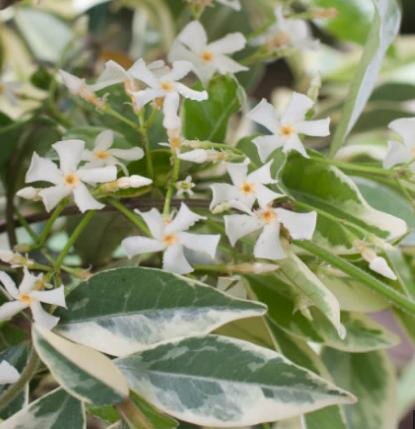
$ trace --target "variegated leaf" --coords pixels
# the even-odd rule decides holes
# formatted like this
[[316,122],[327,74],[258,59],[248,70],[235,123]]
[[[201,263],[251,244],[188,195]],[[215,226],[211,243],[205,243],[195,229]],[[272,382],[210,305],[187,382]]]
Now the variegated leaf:
[[216,427],[234,427],[261,423],[287,418],[335,404],[354,402],[353,396],[307,370],[294,364],[276,352],[247,342],[220,336],[190,338],[166,344],[123,358],[117,359],[116,363],[128,380],[131,388],[162,410],[182,420],[201,425]]
[[102,405],[122,402],[129,394],[127,383],[122,374],[109,358],[91,348],[71,342],[47,330],[37,327],[33,327],[32,332],[33,343],[37,353],[59,383],[71,394],[84,402]]
[[114,356],[124,356],[170,340],[199,335],[204,335],[233,320],[263,315],[267,309],[263,304],[233,298],[199,282],[161,270],[137,267],[115,269],[99,273],[80,285],[67,299],[67,304],[71,311],[63,311],[57,314],[62,318],[57,328],[59,333],[73,340]]
[[0,424],[0,429],[86,429],[86,424],[85,411],[81,402],[69,395],[62,389],[59,388],[53,391],[33,402],[8,419]]

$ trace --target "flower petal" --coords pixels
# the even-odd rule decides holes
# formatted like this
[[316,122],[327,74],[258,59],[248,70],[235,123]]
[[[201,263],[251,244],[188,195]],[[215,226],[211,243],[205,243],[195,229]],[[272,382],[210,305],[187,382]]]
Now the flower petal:
[[175,86],[176,90],[184,97],[191,100],[198,101],[203,101],[208,99],[208,95],[207,91],[198,91],[191,89],[184,85],[180,83],[176,83]]
[[163,257],[163,269],[167,271],[179,274],[185,274],[189,273],[193,271],[193,269],[185,257],[182,245],[176,244],[168,247],[165,251]]
[[22,293],[28,293],[32,291],[36,283],[41,277],[40,275],[36,276],[32,275],[30,271],[26,268],[24,268],[24,273],[23,278],[19,286],[19,292]]
[[257,148],[258,154],[262,162],[265,162],[272,153],[277,149],[283,146],[283,140],[276,135],[268,135],[266,136],[260,136],[253,139],[253,142]]
[[8,293],[12,298],[16,298],[18,296],[19,292],[14,281],[13,280],[8,274],[2,271],[0,271],[0,282],[5,288]]
[[52,146],[58,154],[60,161],[60,169],[65,173],[71,173],[76,171],[78,165],[82,159],[82,157],[85,145],[84,141],[77,139],[70,139],[56,142]]
[[165,233],[169,234],[174,233],[185,231],[187,230],[197,222],[206,218],[197,214],[193,212],[188,208],[186,204],[182,203],[179,210],[172,221],[166,225],[165,229]]
[[117,158],[128,161],[131,161],[138,160],[144,157],[144,152],[141,148],[137,147],[133,147],[135,148],[125,149],[111,149],[111,154]]
[[64,84],[68,89],[71,94],[76,95],[82,90],[82,88],[86,86],[85,81],[84,79],[81,79],[76,76],[69,73],[63,70],[59,70],[59,74]]
[[100,151],[105,151],[109,149],[112,146],[114,138],[114,134],[112,130],[105,130],[101,132],[97,135],[97,136],[94,143],[94,149]]
[[39,195],[47,211],[49,212],[63,199],[68,196],[71,192],[70,188],[63,185],[57,185],[40,190]]
[[0,308],[0,321],[5,321],[9,320],[14,316],[24,309],[27,308],[27,305],[19,301],[14,301],[10,302],[7,302],[1,305]]
[[135,236],[126,238],[122,241],[121,245],[123,249],[126,253],[129,258],[131,258],[134,256],[149,253],[157,252],[161,251],[165,249],[165,245],[158,240],[150,238],[139,236]]
[[294,92],[288,105],[285,111],[281,117],[281,123],[286,124],[296,124],[304,120],[307,112],[311,109],[314,104],[314,101],[305,95],[300,93]]
[[285,253],[281,245],[279,236],[280,232],[280,226],[278,222],[273,222],[265,226],[256,243],[254,249],[254,253],[255,257],[260,258],[275,260],[281,259],[285,257]]
[[25,177],[25,181],[30,183],[31,182],[43,181],[50,182],[56,184],[62,184],[63,180],[62,178],[62,174],[54,162],[46,158],[41,157],[35,152],[32,157],[30,166],[27,172]]
[[225,36],[224,37],[213,42],[208,45],[208,50],[216,54],[231,54],[239,51],[243,49],[246,44],[246,40],[243,34],[239,32],[230,33]]
[[316,227],[317,217],[317,213],[314,211],[306,213],[298,213],[287,210],[281,208],[277,208],[276,210],[278,217],[283,225],[289,232],[291,237],[295,240],[311,240],[314,233]]
[[399,142],[393,141],[388,141],[388,150],[383,163],[384,168],[390,168],[398,164],[409,162],[413,157],[411,149],[407,146]]
[[325,118],[325,119],[309,121],[304,121],[296,124],[296,131],[300,134],[304,134],[309,136],[324,137],[330,135],[330,118]]
[[404,141],[404,143],[410,147],[413,147],[415,144],[415,118],[401,118],[393,121],[389,124],[389,128],[401,136]]
[[181,124],[180,118],[178,112],[180,99],[179,94],[175,92],[172,92],[167,94],[164,100],[163,107],[163,115],[164,113],[163,125],[166,129],[171,130],[175,130],[180,128]]
[[272,104],[271,104],[264,99],[262,99],[261,102],[256,105],[247,115],[251,120],[263,126],[273,133],[273,134],[277,134],[279,127],[279,123],[276,111]]
[[216,254],[216,250],[220,240],[220,234],[197,234],[182,232],[180,235],[180,242],[185,248],[201,253],[206,254],[213,259]]
[[271,175],[271,166],[273,162],[274,161],[269,161],[269,162],[265,164],[261,167],[251,173],[247,176],[247,180],[251,181],[256,184],[272,184],[277,183],[277,180],[273,179]]
[[133,98],[135,106],[139,109],[140,109],[148,103],[153,100],[164,96],[164,91],[158,88],[154,89],[152,88],[148,88],[143,90],[133,93]]
[[296,135],[285,141],[283,148],[283,152],[285,153],[289,152],[293,150],[298,152],[304,157],[309,159],[309,155],[308,155],[304,146],[301,141],[297,135]]
[[378,256],[371,260],[369,264],[370,269],[377,273],[382,275],[383,276],[392,280],[397,280],[397,276],[396,275],[389,266],[385,259],[382,257]]
[[238,163],[226,163],[226,168],[228,173],[231,178],[232,183],[236,186],[240,186],[241,185],[247,180],[248,172],[248,168],[249,160],[245,160],[245,161]]
[[208,151],[204,149],[196,149],[189,151],[178,155],[178,158],[185,161],[201,164],[207,161],[208,159]]
[[36,291],[32,291],[30,295],[38,301],[43,303],[55,305],[66,308],[65,294],[63,285],[58,288],[48,290]]
[[0,363],[0,384],[10,384],[15,383],[19,380],[20,376],[19,372],[11,364],[4,360]]
[[161,80],[171,82],[175,82],[180,80],[183,78],[192,71],[193,67],[192,63],[191,63],[187,61],[179,60],[174,62],[173,61],[171,70],[169,72],[162,76]]
[[108,166],[93,168],[82,168],[77,171],[79,177],[81,181],[89,184],[104,183],[116,180],[117,176],[117,168],[113,165],[108,165]]
[[89,86],[92,91],[98,91],[102,89],[127,80],[130,79],[125,69],[119,64],[112,60],[108,60],[104,65],[104,69],[98,78],[95,84]]
[[220,3],[233,9],[237,11],[241,10],[241,5],[239,0],[216,0]]
[[159,81],[155,75],[147,66],[143,59],[139,59],[134,63],[128,71],[129,75],[130,75],[139,80],[140,80],[152,88],[157,88],[159,84]]
[[284,197],[284,195],[280,193],[272,191],[265,186],[258,184],[260,185],[256,185],[256,197],[261,208],[264,208],[276,199],[283,197]]
[[219,55],[214,59],[214,64],[221,74],[228,74],[226,73],[234,74],[242,71],[246,71],[250,69],[249,68],[224,55]]
[[216,184],[212,184],[210,187],[212,191],[212,199],[210,205],[211,210],[221,203],[234,200],[238,193],[238,189],[234,186],[224,183],[218,183]]
[[144,220],[148,227],[153,237],[157,239],[161,239],[163,235],[165,224],[162,215],[157,209],[153,208],[146,212],[142,212],[136,209],[136,213],[140,215]]
[[229,215],[224,217],[225,227],[225,232],[232,246],[241,238],[252,233],[263,227],[261,223],[255,216],[247,215]]
[[35,323],[44,328],[50,330],[54,328],[58,324],[59,318],[54,316],[50,314],[44,310],[40,303],[35,301],[30,306],[33,317]]
[[177,39],[186,46],[196,53],[203,51],[207,44],[207,36],[206,32],[204,28],[200,23],[200,22],[195,20],[189,23],[181,32],[178,36]]
[[105,205],[96,200],[91,194],[87,188],[83,183],[79,183],[73,190],[74,200],[76,204],[82,213],[88,210],[102,209]]

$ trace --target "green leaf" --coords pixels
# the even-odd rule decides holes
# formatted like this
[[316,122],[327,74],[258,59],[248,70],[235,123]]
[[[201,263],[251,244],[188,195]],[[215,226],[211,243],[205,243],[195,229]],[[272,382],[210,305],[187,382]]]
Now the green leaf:
[[383,239],[393,241],[403,236],[407,231],[406,223],[402,219],[372,208],[363,197],[355,183],[339,169],[319,161],[316,154],[316,159],[306,159],[300,156],[291,155],[284,169],[282,178],[287,191],[293,195],[300,202],[308,205],[323,213],[318,215],[322,216],[326,213],[348,229],[352,229],[354,233],[361,234],[369,232]]
[[400,102],[409,101],[415,99],[415,85],[407,83],[399,82],[388,82],[379,86],[373,91],[370,101],[387,101]]
[[102,405],[120,403],[128,396],[128,388],[124,377],[110,359],[98,352],[88,347],[73,343],[47,330],[34,327],[32,331],[33,344],[38,354],[58,382],[72,395],[84,402]]
[[22,429],[26,428],[35,429],[86,429],[86,421],[84,408],[81,402],[67,394],[63,389],[56,389],[33,402],[13,416],[0,424],[0,429]]
[[308,371],[292,363],[276,352],[243,341],[217,336],[197,337],[159,346],[115,361],[127,378],[132,389],[162,410],[182,420],[201,425],[227,427],[251,425],[290,417],[337,403],[351,403],[354,399],[346,392],[338,389],[330,383]]
[[362,56],[350,86],[349,95],[344,106],[341,118],[338,124],[331,144],[330,153],[333,157],[343,144],[362,112],[368,100],[375,85],[377,77],[385,55],[389,47],[394,40],[399,31],[401,16],[399,7],[395,0],[372,0],[375,6],[375,14]]
[[179,424],[176,420],[167,415],[162,413],[142,398],[136,394],[132,393],[132,400],[137,406],[140,410],[145,416],[148,421],[152,424],[154,428],[161,429],[175,429]]
[[330,349],[324,349],[322,357],[336,383],[340,386],[351,391],[359,399],[355,405],[345,407],[347,422],[350,428],[380,429],[389,429],[397,427],[396,390],[394,369],[385,352],[376,351],[364,354],[356,353],[349,354]]
[[199,282],[157,269],[136,267],[110,270],[99,273],[86,282],[81,283],[67,298],[67,304],[71,311],[62,311],[57,313],[61,318],[58,330],[62,335],[111,355],[122,356],[147,348],[166,341],[197,335],[203,335],[233,320],[263,315],[266,309],[263,304],[233,298]]
[[410,411],[412,407],[415,403],[415,357],[410,363],[406,365],[401,374],[399,379],[397,400],[398,404],[398,416],[402,418]]
[[[237,82],[233,78],[225,76],[220,76],[211,80],[207,89],[209,97],[206,101],[199,102],[186,99],[183,104],[183,128],[184,136],[188,139],[196,139],[222,143],[225,139],[230,115],[238,111],[240,107],[240,102],[238,96],[239,88]],[[201,90],[201,85],[198,85],[196,89]]]

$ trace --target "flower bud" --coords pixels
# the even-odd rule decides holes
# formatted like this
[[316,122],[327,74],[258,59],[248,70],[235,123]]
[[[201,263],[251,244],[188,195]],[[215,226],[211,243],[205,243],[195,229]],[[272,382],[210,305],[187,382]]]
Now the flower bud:
[[41,201],[41,198],[39,194],[41,190],[30,186],[20,189],[16,194],[17,196],[24,199],[35,201]]
[[138,175],[132,175],[127,177],[123,177],[117,180],[117,184],[119,189],[138,188],[150,185],[152,182],[152,180],[148,178]]

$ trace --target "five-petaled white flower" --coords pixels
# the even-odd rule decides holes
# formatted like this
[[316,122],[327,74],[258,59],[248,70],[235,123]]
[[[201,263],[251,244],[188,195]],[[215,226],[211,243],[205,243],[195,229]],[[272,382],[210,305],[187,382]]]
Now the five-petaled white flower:
[[324,137],[330,134],[329,128],[330,122],[329,118],[318,120],[305,120],[306,114],[311,108],[314,103],[310,98],[302,94],[294,92],[290,101],[284,112],[279,116],[274,107],[264,99],[250,112],[248,113],[248,117],[255,122],[263,126],[273,133],[272,135],[260,136],[255,138],[253,142],[257,147],[260,158],[263,162],[269,157],[274,150],[281,147],[285,153],[289,151],[294,150],[300,153],[305,157],[309,157],[300,139],[299,134]]
[[21,283],[18,288],[9,275],[4,272],[0,272],[0,280],[7,292],[13,300],[0,306],[0,320],[8,320],[21,311],[30,307],[33,316],[34,322],[47,329],[51,329],[58,323],[59,318],[48,313],[42,308],[41,303],[56,305],[66,308],[64,290],[63,286],[49,290],[37,290],[37,287],[43,283],[41,276],[34,276],[26,269],[24,269],[24,275]]
[[120,162],[119,159],[126,161],[132,161],[141,159],[144,155],[144,151],[138,147],[127,149],[121,149],[111,148],[114,140],[114,133],[110,130],[104,130],[96,137],[93,150],[84,150],[82,158],[86,162],[85,167],[100,167],[112,165],[120,166],[124,173],[128,176],[128,171],[124,163]]
[[238,214],[225,216],[225,230],[231,244],[234,245],[241,238],[251,233],[263,229],[256,242],[254,249],[254,257],[274,260],[283,259],[286,255],[280,240],[280,230],[282,225],[286,228],[292,238],[296,240],[311,240],[315,229],[317,216],[316,212],[300,213],[293,212],[285,209],[268,206],[251,212],[248,214]]
[[16,368],[10,364],[10,363],[5,360],[3,360],[0,364],[0,385],[17,383],[15,382],[19,381],[20,375]]
[[202,234],[197,234],[186,232],[189,228],[197,222],[206,218],[191,211],[183,202],[179,210],[173,219],[166,221],[158,210],[154,208],[147,212],[136,211],[144,220],[150,231],[152,238],[140,236],[129,237],[123,240],[122,246],[129,257],[141,254],[155,252],[164,252],[163,259],[163,269],[170,272],[174,272],[180,274],[185,274],[194,271],[185,256],[184,249],[188,249],[198,253],[205,254],[212,258],[215,258],[216,249],[220,239],[220,235]]
[[36,152],[33,154],[31,164],[26,174],[26,182],[31,182],[44,181],[53,183],[53,186],[41,190],[38,195],[41,197],[47,211],[52,209],[64,198],[73,193],[75,203],[82,212],[92,209],[100,209],[105,206],[96,200],[89,191],[85,183],[92,185],[113,181],[117,178],[117,169],[113,165],[101,167],[93,168],[78,167],[84,153],[84,149],[85,143],[81,140],[64,140],[51,145],[58,154],[60,162],[60,168],[52,161],[46,158],[40,157]]
[[[389,128],[399,135],[402,139],[402,143],[394,140],[388,142],[388,151],[384,160],[383,164],[385,168],[390,168],[399,164],[412,162],[415,158],[415,118],[402,118],[393,121],[389,124]],[[411,168],[415,171],[415,165],[412,163]]]
[[155,73],[149,69],[143,60],[136,61],[135,69],[137,78],[149,86],[149,88],[139,91],[133,93],[134,104],[137,109],[141,108],[151,101],[159,101],[162,103],[164,116],[163,125],[166,129],[180,129],[180,119],[178,113],[180,96],[197,101],[202,101],[207,99],[208,95],[206,91],[198,91],[190,89],[179,81],[193,70],[193,65],[187,61],[174,61],[171,68],[164,73]]
[[239,208],[243,210],[243,206],[249,211],[257,200],[261,207],[266,207],[271,201],[284,195],[271,190],[264,185],[274,184],[278,182],[271,177],[271,169],[272,160],[253,172],[248,173],[248,160],[241,163],[226,163],[226,168],[233,184],[217,183],[211,185],[213,196],[210,206],[211,210],[215,210],[215,207],[223,203],[227,203],[229,207]]
[[282,6],[275,9],[275,14],[276,22],[272,25],[261,35],[255,38],[252,42],[253,45],[258,46],[265,46],[268,50],[272,52],[276,50],[291,48],[296,49],[316,49],[319,45],[319,41],[313,38],[308,24],[306,21],[299,19],[292,19],[284,17]]
[[171,50],[169,57],[172,60],[185,60],[190,62],[194,65],[194,70],[202,82],[206,83],[211,79],[215,72],[222,74],[234,74],[238,72],[248,70],[248,68],[231,59],[228,55],[242,50],[245,46],[246,40],[242,33],[237,32],[229,34],[222,38],[211,43],[208,43],[207,33],[199,21],[192,21],[186,26],[178,36]]
[[181,198],[186,196],[190,196],[194,195],[193,189],[195,186],[190,175],[188,175],[184,180],[178,181],[177,181],[175,185],[177,190],[176,196]]

